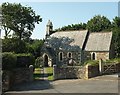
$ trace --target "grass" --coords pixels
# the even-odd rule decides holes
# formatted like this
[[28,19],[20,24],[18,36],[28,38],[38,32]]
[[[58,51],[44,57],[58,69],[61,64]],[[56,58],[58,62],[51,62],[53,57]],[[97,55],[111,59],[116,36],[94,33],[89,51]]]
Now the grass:
[[[49,75],[48,76],[48,80],[51,80],[49,81],[54,80],[53,75],[53,67],[47,67],[43,68],[46,69],[46,73],[43,73]],[[43,76],[45,76],[43,74],[42,75],[40,70],[41,68],[35,68],[34,75],[34,79],[38,79]]]
[[35,68],[34,75],[33,74],[34,78],[35,79],[39,79],[41,75],[40,74],[40,68]]
[[36,74],[40,73],[40,68],[35,68],[34,74]]
[[53,75],[53,67],[47,67],[45,68],[48,75],[48,80],[54,80]]
[[47,72],[48,73],[53,73],[53,67],[47,67],[45,68]]
[[53,81],[51,80],[55,80],[54,79],[53,75],[49,76],[48,75],[48,80]]
[[85,62],[84,65],[88,65],[86,64],[94,66],[99,64],[99,62],[95,60],[89,60]]

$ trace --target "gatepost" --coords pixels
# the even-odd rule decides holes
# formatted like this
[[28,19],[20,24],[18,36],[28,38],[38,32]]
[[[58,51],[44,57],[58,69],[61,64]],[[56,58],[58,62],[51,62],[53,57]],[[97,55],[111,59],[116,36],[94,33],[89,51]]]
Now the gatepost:
[[102,59],[100,59],[99,62],[99,71],[102,76],[103,70],[104,72],[104,67]]
[[57,78],[57,74],[56,73],[57,69],[56,71],[57,68],[56,65],[53,65],[53,77],[55,81]]
[[29,81],[33,81],[33,65],[30,65],[29,68],[30,73],[28,74],[30,74],[29,77]]

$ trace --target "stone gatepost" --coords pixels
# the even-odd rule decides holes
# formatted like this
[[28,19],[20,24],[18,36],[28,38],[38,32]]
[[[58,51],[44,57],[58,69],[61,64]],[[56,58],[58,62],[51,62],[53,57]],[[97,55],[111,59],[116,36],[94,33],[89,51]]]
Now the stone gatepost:
[[29,77],[29,81],[33,81],[33,68],[34,70],[33,65],[30,65],[29,68],[30,73],[28,74],[30,74]]
[[53,77],[55,81],[57,78],[56,72],[57,70],[57,66],[55,65],[53,65]]
[[104,67],[102,59],[100,59],[99,62],[99,70],[100,74],[102,74],[104,70]]
[[88,65],[89,67],[88,63],[85,67],[85,75],[84,79],[88,79],[89,77]]

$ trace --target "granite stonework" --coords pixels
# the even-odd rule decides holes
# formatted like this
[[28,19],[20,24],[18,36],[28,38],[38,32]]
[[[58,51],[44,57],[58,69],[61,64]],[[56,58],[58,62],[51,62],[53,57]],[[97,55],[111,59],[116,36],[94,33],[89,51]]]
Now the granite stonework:
[[33,71],[30,71],[34,69],[29,68],[18,68],[16,69],[15,69],[11,71],[3,71],[2,78],[2,90],[5,91],[9,90],[13,85],[19,84],[25,82],[29,82],[33,80]]
[[[93,65],[78,66],[65,66],[61,67],[54,65],[53,66],[53,75],[55,80],[58,79],[75,79],[73,78],[82,79],[87,79],[98,76],[99,75],[110,74],[119,73],[120,71],[120,63],[114,64],[111,63],[111,65],[107,64],[108,65],[104,64],[102,65],[104,66],[97,65],[91,66]],[[99,69],[102,68],[102,71]]]
[[75,79],[73,78],[82,79],[88,79],[92,77],[98,76],[100,74],[99,71],[99,66],[98,65],[96,66],[92,66],[88,65],[84,66],[68,66],[64,67],[66,66],[62,67],[57,67],[55,64],[53,67],[53,73],[54,79]]
[[[46,40],[44,46],[42,47],[43,63],[45,60],[44,56],[47,55],[48,57],[48,64],[51,63],[52,65],[56,64],[58,65],[67,64],[69,60],[71,59],[74,60],[74,65],[80,65],[81,61],[81,48],[78,46],[74,46],[68,45],[73,41],[74,41],[73,39],[62,37],[64,38],[56,38],[52,37],[54,38],[50,38]],[[60,60],[59,54],[62,53],[62,60]],[[71,58],[68,57],[68,53],[69,53],[73,54],[71,56]]]

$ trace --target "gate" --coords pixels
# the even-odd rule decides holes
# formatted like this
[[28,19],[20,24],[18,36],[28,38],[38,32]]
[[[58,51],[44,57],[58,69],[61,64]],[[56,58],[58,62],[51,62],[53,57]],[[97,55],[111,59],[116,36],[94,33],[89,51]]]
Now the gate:
[[44,67],[40,67],[40,79],[44,80]]
[[41,67],[40,70],[40,79],[45,80],[52,80],[53,78],[53,67]]
[[108,74],[117,73],[118,72],[117,68],[117,64],[113,63],[114,64],[107,64],[105,63],[103,67],[103,71],[102,74]]

